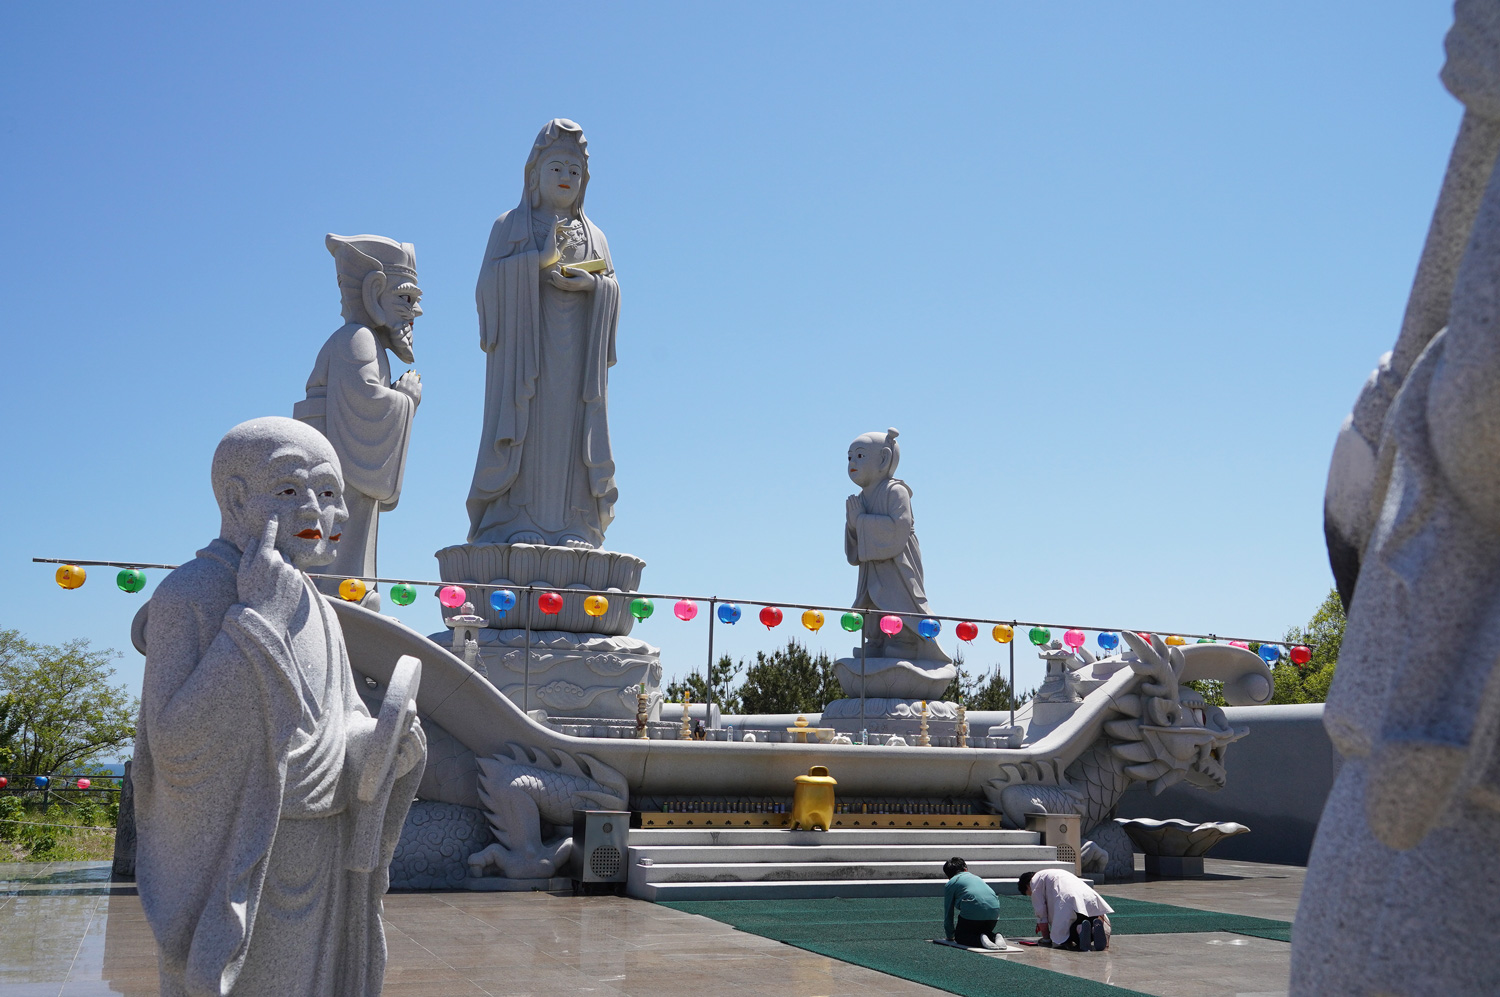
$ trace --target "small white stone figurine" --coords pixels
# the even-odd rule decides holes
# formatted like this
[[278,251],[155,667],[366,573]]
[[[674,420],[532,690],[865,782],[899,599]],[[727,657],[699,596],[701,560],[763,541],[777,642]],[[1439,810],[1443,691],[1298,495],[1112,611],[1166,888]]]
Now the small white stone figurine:
[[372,997],[381,991],[386,949],[379,911],[393,851],[424,766],[425,740],[414,715],[416,658],[404,658],[392,678],[379,722],[371,718],[356,689],[338,618],[304,572],[333,559],[332,540],[346,518],[339,458],[326,437],[301,422],[275,416],[240,424],[224,436],[213,457],[212,483],[222,516],[221,536],[164,579],[135,623],[147,656],[132,773],[138,834],[137,879],[141,902],[157,941],[161,993],[167,997],[210,995]]

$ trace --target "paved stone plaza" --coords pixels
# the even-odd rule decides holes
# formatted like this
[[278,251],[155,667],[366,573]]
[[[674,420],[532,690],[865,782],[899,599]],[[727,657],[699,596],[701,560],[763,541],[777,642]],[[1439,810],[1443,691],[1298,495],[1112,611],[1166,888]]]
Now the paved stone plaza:
[[[572,994],[707,997],[713,995],[812,997],[940,994],[933,989],[794,948],[707,919],[631,899],[558,894],[400,893],[384,899],[390,956],[385,988],[386,997]],[[111,884],[106,863],[0,864],[0,991],[9,997],[75,997],[114,994],[142,997],[157,994],[156,953],[133,883]],[[1111,952],[1085,954],[1033,949],[1005,958],[1165,997],[1211,993],[1256,997],[1287,993],[1290,947],[1282,942],[1217,933],[1116,935]],[[1104,894],[1202,909],[1286,920],[1294,919],[1303,878],[1302,868],[1211,860],[1202,880],[1146,880],[1108,885]],[[941,931],[940,902],[934,899],[934,929]]]

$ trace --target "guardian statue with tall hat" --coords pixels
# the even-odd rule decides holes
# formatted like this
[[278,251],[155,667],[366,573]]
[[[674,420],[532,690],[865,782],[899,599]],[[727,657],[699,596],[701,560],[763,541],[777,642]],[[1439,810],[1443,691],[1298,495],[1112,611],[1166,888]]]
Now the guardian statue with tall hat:
[[[342,236],[329,234],[324,242],[335,260],[344,324],[323,344],[307,381],[305,399],[295,404],[292,415],[325,435],[339,457],[344,476],[349,517],[334,545],[334,558],[324,573],[370,579],[377,576],[376,552],[379,514],[395,509],[400,496],[413,419],[422,391],[420,374],[409,370],[392,382],[388,350],[404,363],[413,363],[413,323],[422,312],[413,245],[374,235]],[[378,612],[380,596],[372,581],[362,604]],[[321,579],[318,587],[331,594],[338,592],[338,579]]]

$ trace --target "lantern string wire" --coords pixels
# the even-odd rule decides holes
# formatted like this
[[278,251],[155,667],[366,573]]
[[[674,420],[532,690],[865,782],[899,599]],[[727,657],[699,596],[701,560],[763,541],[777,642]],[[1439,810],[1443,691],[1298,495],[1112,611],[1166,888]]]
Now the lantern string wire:
[[[1239,640],[1248,643],[1282,646],[1288,642],[1283,638],[1268,639],[1131,627],[1105,627],[1068,623],[1052,623],[1013,619],[992,619],[968,616],[889,612],[880,612],[865,608],[769,601],[756,599],[733,599],[720,596],[709,597],[666,593],[629,592],[568,586],[525,585],[497,582],[454,582],[387,577],[365,578],[354,576],[307,572],[309,578],[336,580],[353,579],[367,584],[408,585],[439,589],[454,586],[469,591],[518,591],[527,593],[546,592],[582,596],[595,595],[628,599],[692,600],[720,604],[732,603],[753,606],[895,617],[913,620],[930,619],[949,622],[1065,630],[1077,630],[1101,633],[1126,631],[1221,641]],[[125,569],[176,570],[177,565],[91,560],[33,557],[33,563],[65,564],[83,567],[113,567]]]

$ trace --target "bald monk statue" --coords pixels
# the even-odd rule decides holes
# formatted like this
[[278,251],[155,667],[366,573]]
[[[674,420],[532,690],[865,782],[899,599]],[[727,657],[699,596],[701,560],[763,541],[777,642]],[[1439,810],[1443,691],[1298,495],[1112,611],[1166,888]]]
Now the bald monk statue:
[[[401,491],[414,414],[421,399],[421,377],[410,370],[392,383],[388,350],[407,365],[414,361],[412,330],[415,319],[422,315],[413,246],[375,235],[342,236],[329,234],[324,243],[335,259],[344,323],[322,346],[306,385],[306,398],[294,406],[293,415],[323,433],[333,445],[343,468],[348,516],[336,554],[324,573],[370,579],[377,577],[376,552],[379,514],[395,509]],[[377,613],[382,606],[376,585],[370,582],[362,604]],[[339,579],[320,579],[319,589],[337,595]]]
[[213,456],[212,485],[223,518],[220,536],[163,580],[136,626],[147,657],[133,768],[138,835],[137,874],[141,903],[158,943],[161,993],[167,997],[378,995],[387,951],[379,914],[391,856],[424,766],[425,740],[418,722],[401,717],[394,730],[370,717],[355,688],[339,622],[304,572],[330,562],[346,511],[340,461],[328,439],[302,422],[273,416],[242,423],[224,437]]

